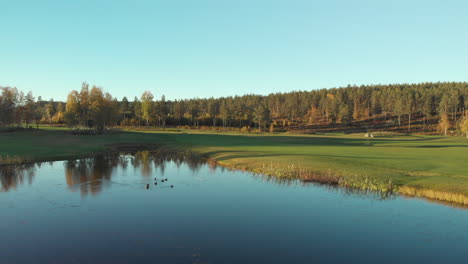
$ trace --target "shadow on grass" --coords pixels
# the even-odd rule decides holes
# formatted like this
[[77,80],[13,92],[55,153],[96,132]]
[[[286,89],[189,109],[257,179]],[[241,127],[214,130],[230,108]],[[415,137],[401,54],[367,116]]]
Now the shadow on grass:
[[404,147],[417,148],[446,148],[463,147],[468,147],[468,145],[423,145],[419,146],[406,146]]
[[[159,133],[155,134],[150,134],[156,137],[160,137],[180,143],[191,145],[227,146],[284,146],[295,146],[299,145],[306,146],[370,146],[370,144],[377,146],[385,146],[387,143],[393,146],[398,145],[405,146],[414,142],[430,142],[439,138],[393,139],[385,138],[375,138],[371,139],[365,138],[352,138],[330,137],[315,136],[311,137],[299,136],[284,136],[240,135],[212,134],[190,134]],[[124,132],[126,133],[143,134],[138,132]]]
[[[214,158],[219,161],[223,161],[232,159],[255,158],[280,157],[278,156],[298,156],[302,157],[306,156],[313,157],[318,157],[336,159],[344,158],[347,159],[361,159],[384,160],[412,160],[406,157],[404,158],[375,157],[365,156],[354,156],[336,155],[314,154],[300,154],[302,153],[294,154],[258,154],[246,153],[244,156],[243,151],[213,151],[205,153],[206,155]],[[238,153],[236,154],[228,155],[231,153]],[[221,154],[223,156],[216,157]]]

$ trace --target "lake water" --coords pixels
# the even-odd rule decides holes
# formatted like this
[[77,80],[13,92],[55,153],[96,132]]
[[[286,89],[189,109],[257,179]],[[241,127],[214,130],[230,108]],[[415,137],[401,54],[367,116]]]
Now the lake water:
[[468,263],[468,210],[428,202],[424,200],[395,197],[383,200],[377,195],[368,195],[297,181],[278,181],[249,173],[227,170],[195,160],[154,156],[145,151],[134,155],[111,155],[73,161],[61,161],[18,167],[3,167],[0,173],[0,263],[464,263]]

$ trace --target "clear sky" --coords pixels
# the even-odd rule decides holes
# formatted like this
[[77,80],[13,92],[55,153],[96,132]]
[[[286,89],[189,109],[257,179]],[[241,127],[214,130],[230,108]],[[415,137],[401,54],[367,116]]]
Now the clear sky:
[[71,89],[80,89],[82,81],[98,85],[118,98],[139,96],[146,90],[150,90],[158,97],[165,94],[168,99],[233,95],[251,93],[264,94],[297,90],[308,90],[358,84],[394,83],[436,81],[467,81],[468,74],[468,1],[394,0],[341,0],[314,1],[310,0],[196,0],[138,1],[98,0],[80,1],[46,0],[40,1],[0,0],[0,85],[17,87],[48,99],[64,100]]

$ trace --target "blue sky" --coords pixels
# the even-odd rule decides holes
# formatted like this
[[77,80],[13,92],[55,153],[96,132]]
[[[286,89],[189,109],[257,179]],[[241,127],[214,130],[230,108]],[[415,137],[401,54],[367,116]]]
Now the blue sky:
[[250,93],[263,94],[296,90],[308,90],[358,84],[397,83],[435,81],[466,81],[468,77],[468,1],[399,1],[360,1],[241,0],[231,1],[214,0],[122,1],[56,1],[46,0],[42,1],[0,0],[0,34],[0,85],[17,87],[48,99],[64,100],[71,89],[80,89],[82,81],[98,85],[118,98],[139,96],[146,90],[151,90],[157,98],[163,94],[170,99],[235,95]]

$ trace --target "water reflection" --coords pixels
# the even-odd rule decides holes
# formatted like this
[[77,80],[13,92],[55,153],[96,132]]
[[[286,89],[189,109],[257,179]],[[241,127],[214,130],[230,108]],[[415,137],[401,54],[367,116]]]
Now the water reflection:
[[[64,161],[65,177],[66,183],[70,191],[79,191],[82,196],[95,195],[99,194],[104,188],[111,185],[112,176],[116,174],[116,170],[125,170],[129,167],[139,171],[144,178],[150,178],[153,174],[158,172],[163,177],[168,162],[172,162],[179,168],[183,163],[193,171],[198,171],[203,165],[207,165],[211,172],[218,170],[222,173],[226,170],[234,170],[223,167],[218,167],[216,163],[189,152],[171,152],[160,150],[158,151],[141,151],[129,153],[112,153],[97,155],[94,157],[75,160]],[[385,193],[345,188],[334,185],[323,184],[286,178],[281,178],[260,174],[248,173],[259,181],[273,183],[277,185],[288,186],[299,185],[303,186],[316,185],[341,193],[346,196],[351,197],[368,199],[381,200],[395,199],[397,195],[390,193]],[[20,186],[26,184],[32,184],[36,173],[36,169],[41,167],[42,163],[5,166],[0,167],[0,192],[6,192],[17,189]],[[436,200],[429,200],[435,202],[454,207],[468,209],[466,205],[457,204]],[[48,162],[51,166],[54,162]]]
[[7,192],[15,189],[26,182],[29,184],[32,184],[35,173],[36,166],[40,167],[40,163],[36,164],[28,164],[13,166],[4,166],[0,167],[0,183],[1,185],[0,192]]
[[[174,162],[179,168],[182,164],[186,164],[192,171],[198,171],[207,161],[199,156],[189,152],[148,151],[141,151],[132,153],[112,153],[97,155],[91,158],[64,161],[65,175],[66,183],[71,191],[80,191],[83,196],[95,195],[101,192],[104,187],[109,184],[116,169],[121,169],[125,170],[130,165],[139,171],[143,177],[151,177],[154,171],[159,169],[160,173],[164,176],[165,167],[167,162]],[[31,184],[35,175],[36,168],[40,167],[42,163],[5,166],[0,167],[0,192],[7,192],[15,189],[20,185],[26,183]],[[211,163],[210,167],[213,171],[217,166]],[[54,162],[48,162],[52,165]]]
[[[143,177],[150,178],[157,169],[163,177],[167,162],[172,162],[178,167],[185,163],[192,171],[198,171],[202,165],[207,164],[211,172],[220,169],[222,173],[225,170],[234,170],[222,167],[218,167],[216,163],[189,152],[170,152],[163,150],[157,151],[141,151],[130,153],[110,153],[98,155],[94,157],[75,160],[64,161],[66,183],[71,191],[80,191],[82,196],[95,195],[99,194],[106,186],[110,186],[111,179],[117,169],[126,170],[129,165],[140,172]],[[374,192],[363,191],[352,189],[344,189],[333,185],[329,185],[310,182],[305,182],[287,178],[281,178],[260,174],[251,174],[258,180],[262,182],[271,182],[276,184],[285,186],[298,185],[320,185],[326,188],[341,192],[349,196],[385,200],[396,196]],[[25,182],[31,184],[35,175],[36,167],[41,167],[40,163],[15,166],[3,166],[0,170],[1,191],[6,192]]]
[[117,154],[109,154],[107,155],[99,155],[93,158],[66,161],[64,164],[65,168],[65,172],[66,182],[72,191],[80,190],[81,194],[85,196],[89,194],[94,195],[98,194],[106,183],[105,180],[110,181],[113,174],[114,169],[119,166],[127,166],[124,158]]
[[141,151],[133,153],[119,153],[101,155],[91,158],[76,160],[65,161],[65,170],[66,182],[72,191],[80,190],[82,196],[95,195],[102,191],[102,189],[109,185],[115,170],[120,169],[125,170],[130,165],[136,170],[140,170],[141,175],[146,178],[150,178],[154,171],[159,169],[162,175],[164,175],[165,166],[167,162],[173,161],[178,167],[183,163],[187,164],[194,171],[198,170],[205,162],[201,157],[188,153],[182,153],[154,151]]
[[[2,213],[0,263],[246,263],[368,263],[377,260],[381,263],[399,263],[403,259],[410,263],[445,263],[450,255],[450,263],[467,263],[466,256],[468,212],[425,203],[419,200],[407,202],[400,198],[379,203],[365,197],[365,193],[331,186],[265,176],[219,168],[189,153],[140,152],[136,153],[103,155],[92,158],[23,166],[2,168],[1,186],[5,193],[0,193],[0,209]],[[147,190],[144,185],[154,183],[154,176],[161,180]],[[162,183],[161,170],[170,182]],[[82,200],[80,194],[87,195]]]
[[398,196],[396,193],[388,192],[383,192],[357,189],[343,186],[340,186],[336,184],[330,184],[318,182],[309,181],[305,181],[288,178],[284,178],[261,174],[253,173],[252,175],[257,179],[262,182],[273,183],[277,185],[290,186],[296,185],[307,186],[319,186],[326,189],[340,193],[347,197],[367,199],[380,200],[389,200],[394,199]]

